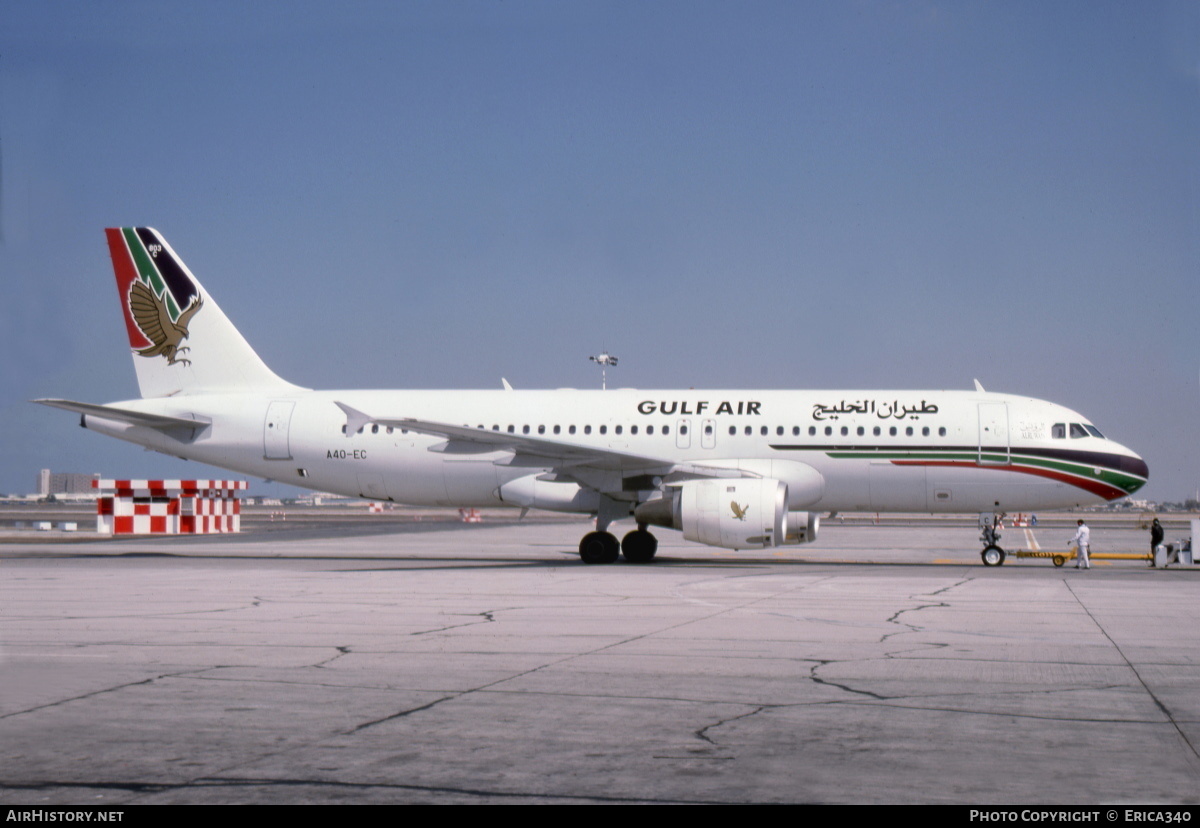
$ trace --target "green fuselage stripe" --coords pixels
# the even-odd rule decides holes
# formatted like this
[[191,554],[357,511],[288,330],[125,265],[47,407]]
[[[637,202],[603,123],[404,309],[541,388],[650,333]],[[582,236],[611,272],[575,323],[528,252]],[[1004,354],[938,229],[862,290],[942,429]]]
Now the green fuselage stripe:
[[914,462],[977,462],[981,468],[1011,465],[1047,469],[1106,483],[1127,492],[1136,491],[1145,481],[1141,478],[1106,467],[1038,457],[1016,452],[1006,453],[985,450],[981,452],[964,450],[944,451],[903,451],[899,452],[867,450],[847,451],[826,451],[827,456],[836,459],[863,459],[894,460]]

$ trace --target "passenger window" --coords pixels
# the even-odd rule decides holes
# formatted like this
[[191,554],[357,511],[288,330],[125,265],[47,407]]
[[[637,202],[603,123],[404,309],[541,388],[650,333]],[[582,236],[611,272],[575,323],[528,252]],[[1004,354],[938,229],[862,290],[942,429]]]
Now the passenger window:
[[799,436],[800,434],[800,427],[798,426],[793,426],[792,432],[793,436]]
[[619,435],[623,433],[623,426],[619,425],[618,424],[615,428],[615,434]]
[[544,434],[545,432],[545,426],[543,425],[539,425],[537,430],[539,435]]
[[523,425],[522,429],[522,433],[525,434],[529,434],[530,432],[530,426],[528,425]]
[[750,426],[745,426],[745,435],[747,436],[751,436],[752,434],[752,427]]
[[944,427],[939,427],[938,431],[938,435],[942,437],[946,436],[946,428]]
[[764,426],[762,426],[760,430],[760,434],[763,436],[767,436],[768,434],[768,427]]
[[849,432],[849,430],[847,426],[842,426],[840,430],[841,435],[843,436],[847,436]]
[[778,426],[776,432],[777,436],[782,436],[784,433],[784,429],[782,426]]
[[865,433],[865,428],[861,426],[858,426],[856,432],[858,436],[863,436]]
[[912,436],[913,434],[913,427],[909,426],[910,427],[906,427],[905,432],[906,436]]
[[930,435],[930,431],[929,427],[923,427],[922,430],[922,436],[926,436],[926,437]]
[[685,425],[681,425],[679,429],[680,436],[681,435],[686,435],[688,432],[688,427]]
[[1051,437],[1054,439],[1064,439],[1066,436],[1066,428],[1064,423],[1056,423],[1052,425],[1051,432]]
[[561,428],[558,424],[553,427],[553,432],[556,436],[557,435],[561,433]]
[[572,435],[576,434],[576,426],[574,425],[570,425],[568,429],[568,434]]
[[662,434],[665,435],[669,435],[670,431],[668,426],[663,426],[662,430]]
[[602,424],[599,428],[599,434],[604,435],[607,433],[607,426]]
[[876,425],[873,429],[873,435],[876,436],[880,436],[881,434],[881,427],[877,426]]
[[637,435],[638,433],[638,426],[634,425],[632,426],[631,427],[631,435]]
[[892,425],[889,429],[889,436],[896,436],[897,434],[897,427],[893,426]]
[[712,424],[706,424],[704,428],[705,435],[709,436],[713,435],[714,430]]
[[826,436],[831,436],[833,432],[833,430],[831,426],[826,426],[824,430],[825,437]]
[[815,426],[810,426],[809,429],[809,436],[815,436],[817,432],[817,430]]
[[736,426],[730,426],[729,428],[729,432],[730,436],[735,436],[736,434]]
[[647,434],[649,435],[653,435],[654,433],[654,427],[653,425],[649,425],[648,427],[647,425]]
[[589,425],[585,425],[584,428],[584,434],[586,435],[590,435],[593,428]]

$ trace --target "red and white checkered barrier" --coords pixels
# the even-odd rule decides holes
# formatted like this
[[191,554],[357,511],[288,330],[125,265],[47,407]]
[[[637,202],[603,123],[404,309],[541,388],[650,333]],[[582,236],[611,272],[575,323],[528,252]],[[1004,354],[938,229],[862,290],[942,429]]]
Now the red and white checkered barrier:
[[229,533],[240,531],[240,503],[234,492],[248,488],[245,480],[94,480],[93,487],[103,492],[97,501],[97,532],[111,534],[184,534]]

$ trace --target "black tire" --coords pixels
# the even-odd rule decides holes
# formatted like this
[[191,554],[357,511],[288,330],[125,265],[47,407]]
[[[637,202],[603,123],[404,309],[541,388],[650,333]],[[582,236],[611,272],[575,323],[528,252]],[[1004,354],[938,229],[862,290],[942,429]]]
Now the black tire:
[[618,558],[620,553],[620,545],[612,533],[595,531],[588,534],[580,541],[579,550],[580,557],[583,562],[589,564],[607,564],[615,562]]
[[637,564],[650,562],[654,559],[657,549],[657,538],[649,532],[644,530],[632,530],[622,540],[621,546],[623,555],[627,562]]
[[1065,562],[1065,557],[1061,555],[1055,555],[1052,557],[1052,561],[1055,567],[1062,567]]
[[984,548],[981,554],[982,563],[986,566],[999,566],[1003,564],[1007,555],[1002,548],[993,544]]

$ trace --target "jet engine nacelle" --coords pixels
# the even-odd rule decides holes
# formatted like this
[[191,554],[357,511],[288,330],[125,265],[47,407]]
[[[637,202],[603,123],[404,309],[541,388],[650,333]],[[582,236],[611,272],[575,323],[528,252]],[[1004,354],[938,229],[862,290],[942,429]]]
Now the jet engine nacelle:
[[642,504],[635,511],[635,517],[640,522],[682,530],[685,539],[721,548],[740,549],[776,547],[784,543],[788,524],[787,485],[776,479],[760,478],[728,478],[688,481],[672,488],[664,498]]

